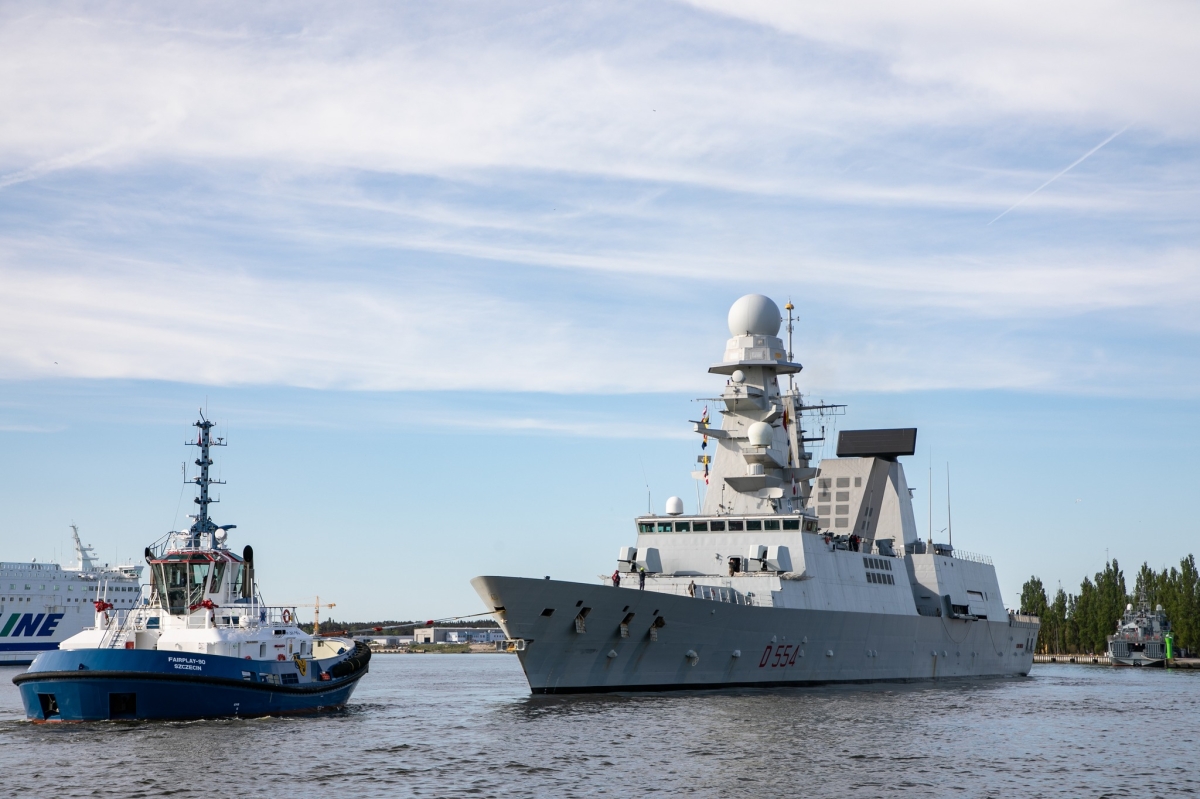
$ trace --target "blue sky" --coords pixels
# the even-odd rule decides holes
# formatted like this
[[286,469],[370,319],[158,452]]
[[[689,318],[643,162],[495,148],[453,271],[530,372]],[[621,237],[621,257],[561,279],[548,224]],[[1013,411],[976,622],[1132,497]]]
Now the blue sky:
[[918,454],[908,466],[920,505],[934,464],[934,533],[943,528],[945,462],[953,472],[955,544],[994,556],[1008,600],[1031,571],[1070,588],[1110,556],[1162,566],[1197,548],[1188,505],[1197,441],[1199,60],[1191,39],[1200,11],[1185,4],[742,3],[469,3],[170,7],[153,4],[5,4],[0,20],[0,490],[0,558],[51,558],[75,520],[102,553],[132,555],[181,520],[179,470],[195,409],[204,403],[232,440],[219,463],[229,482],[214,513],[262,552],[264,591],[281,602],[320,592],[351,617],[427,617],[478,610],[467,579],[485,571],[589,579],[611,570],[616,547],[632,542],[631,516],[675,493],[694,504],[693,399],[715,391],[706,367],[721,356],[728,304],[752,290],[797,303],[802,384],[813,396],[850,404],[843,427],[919,426]]

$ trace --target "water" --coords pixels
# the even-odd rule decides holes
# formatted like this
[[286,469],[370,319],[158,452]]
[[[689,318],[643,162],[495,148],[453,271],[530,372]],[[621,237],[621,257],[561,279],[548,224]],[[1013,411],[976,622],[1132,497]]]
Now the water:
[[1200,786],[1200,673],[1038,664],[1028,679],[960,684],[799,689],[634,696],[530,697],[515,656],[499,655],[377,655],[347,711],[324,717],[165,723],[26,724],[12,677],[21,669],[0,668],[0,794],[46,797],[201,797],[248,796],[359,797],[543,796],[548,797],[683,795],[706,797],[865,796],[1078,796],[1195,794]]

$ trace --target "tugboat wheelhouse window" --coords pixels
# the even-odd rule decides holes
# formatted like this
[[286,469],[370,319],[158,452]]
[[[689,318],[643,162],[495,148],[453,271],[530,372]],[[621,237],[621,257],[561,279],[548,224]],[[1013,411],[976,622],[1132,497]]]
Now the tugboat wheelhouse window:
[[243,563],[232,563],[231,580],[231,596],[235,598],[243,596],[243,580],[245,568]]
[[205,590],[210,569],[212,564],[206,560],[202,562],[191,562],[191,567],[192,577],[189,595],[189,605],[193,605],[203,601]]
[[219,591],[225,567],[225,563],[221,562],[217,562],[213,564],[213,572],[209,592],[212,593],[216,593]]
[[155,565],[155,572],[159,575],[158,579],[165,592],[166,608],[172,614],[182,614],[186,608],[188,596],[187,591],[189,563],[183,562],[169,562]]

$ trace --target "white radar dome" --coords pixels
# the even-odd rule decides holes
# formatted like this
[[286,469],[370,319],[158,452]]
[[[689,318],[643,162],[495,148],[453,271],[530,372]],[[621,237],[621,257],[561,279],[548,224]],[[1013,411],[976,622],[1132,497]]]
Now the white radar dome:
[[738,369],[739,370],[734,370],[731,376],[732,382],[740,384],[745,381],[745,375],[742,370]]
[[774,436],[774,431],[770,424],[763,422],[755,422],[748,427],[748,438],[751,445],[758,447],[768,447],[772,444]]
[[665,509],[667,515],[676,516],[683,514],[684,508],[682,499],[676,496],[672,496],[667,499]]
[[782,319],[778,306],[768,297],[757,294],[749,294],[740,298],[732,305],[728,314],[728,326],[732,336],[751,335],[763,335],[776,336],[780,329]]

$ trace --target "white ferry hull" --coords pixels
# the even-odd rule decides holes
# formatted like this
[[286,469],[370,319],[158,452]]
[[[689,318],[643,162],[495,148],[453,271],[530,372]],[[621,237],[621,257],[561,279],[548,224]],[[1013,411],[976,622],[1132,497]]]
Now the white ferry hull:
[[[789,686],[812,684],[1026,676],[1034,662],[1028,641],[1037,634],[1038,624],[1014,620],[964,620],[930,616],[746,606],[651,591],[526,578],[479,576],[471,582],[487,607],[494,609],[507,636],[514,641],[533,694]],[[590,608],[580,633],[574,620],[583,608]],[[625,638],[620,624],[631,613]],[[663,625],[650,630],[660,616]]]

